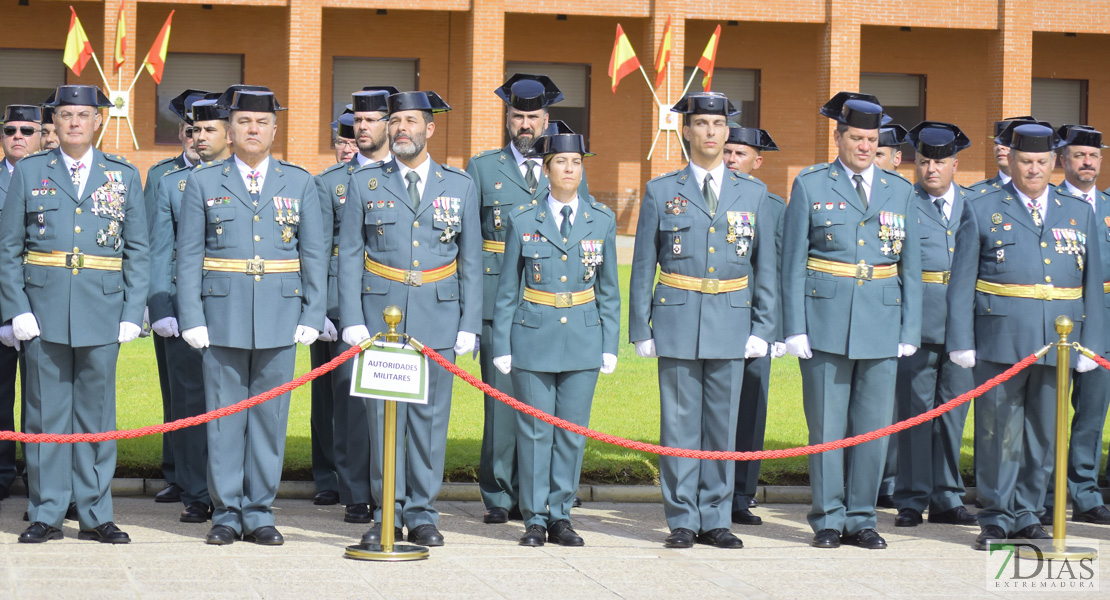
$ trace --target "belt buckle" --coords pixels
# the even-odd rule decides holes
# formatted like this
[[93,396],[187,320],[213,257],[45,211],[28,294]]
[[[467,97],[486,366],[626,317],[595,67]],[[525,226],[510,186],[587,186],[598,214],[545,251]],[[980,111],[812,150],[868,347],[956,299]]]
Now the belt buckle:
[[569,308],[573,306],[573,294],[570,292],[560,292],[554,294],[554,304],[555,308]]
[[943,284],[947,285],[949,284],[950,276],[950,271],[944,271],[943,273],[942,271],[942,276]]
[[404,273],[403,283],[408,286],[417,287],[421,286],[423,282],[423,271],[407,270]]
[[66,268],[75,269],[79,269],[84,267],[84,253],[66,253]]
[[875,266],[869,265],[861,261],[856,267],[855,279],[860,280],[872,280]]
[[259,258],[246,259],[245,273],[251,275],[261,275],[265,273],[265,263],[264,259]]
[[1051,284],[1034,284],[1034,298],[1040,300],[1052,300],[1053,298],[1052,292],[1055,287]]
[[716,279],[701,279],[701,293],[708,294],[717,294],[719,291],[719,286],[720,280]]

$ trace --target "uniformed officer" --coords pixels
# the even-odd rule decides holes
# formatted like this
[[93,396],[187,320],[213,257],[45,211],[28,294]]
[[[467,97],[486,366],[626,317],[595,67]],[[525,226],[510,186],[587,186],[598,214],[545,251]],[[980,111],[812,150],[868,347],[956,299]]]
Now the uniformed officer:
[[[0,221],[0,319],[11,320],[15,336],[22,342],[27,371],[25,429],[28,433],[67,433],[112,431],[115,427],[115,368],[120,345],[139,336],[149,277],[148,241],[139,171],[122,157],[107,155],[93,148],[94,136],[102,121],[97,109],[111,104],[96,86],[65,85],[55,92],[55,121],[62,133],[60,149],[28,156],[16,164]],[[114,524],[110,488],[116,461],[116,443],[110,441],[84,444],[26,444],[30,525],[19,537],[20,542],[42,542],[63,537],[60,527],[71,498],[76,502],[81,539],[112,543],[129,543],[129,537]]]
[[[767,356],[745,359],[744,376],[739,398],[736,443],[736,451],[758,451],[763,449],[771,359],[785,355],[785,346],[781,340],[781,321],[777,316],[775,340]],[[729,139],[725,142],[723,159],[728,169],[741,175],[750,175],[763,164],[763,152],[778,151],[777,145],[765,130],[729,124]],[[743,525],[759,525],[763,520],[750,510],[759,504],[754,499],[758,484],[761,461],[737,461],[736,466],[731,521]],[[768,192],[768,208],[772,213],[775,235],[776,257],[780,258],[783,213],[786,204],[778,195]]]
[[[1045,345],[1059,340],[1053,321],[1064,314],[1074,321],[1073,339],[1096,352],[1103,352],[1105,343],[1101,258],[1093,238],[1099,234],[1092,210],[1077,199],[1060,194],[1048,184],[1059,140],[1052,128],[1025,123],[1012,128],[1009,158],[1012,180],[995,192],[988,192],[967,205],[958,231],[947,298],[946,348],[953,363],[973,370],[974,383],[979,386]],[[984,508],[977,514],[982,529],[973,546],[984,551],[991,539],[1049,539],[1038,519],[1053,458],[1056,355],[1050,351],[1044,358],[983,394],[975,400],[975,423],[978,453],[977,489]],[[1083,373],[1098,366],[1081,354],[1071,364]]]
[[40,105],[42,119],[40,132],[40,139],[41,149],[46,150],[51,150],[59,146],[59,140],[56,127],[53,121],[54,113],[54,107],[47,105]]
[[[328,445],[333,466],[331,477],[336,492],[335,501],[345,505],[344,521],[354,523],[368,523],[372,520],[370,476],[370,441],[366,405],[363,400],[349,398],[351,369],[341,368],[313,381],[313,407],[312,416],[314,479],[318,486],[317,503],[324,503],[321,498],[328,490],[324,481],[326,474],[318,457],[324,455],[323,446]],[[350,135],[357,145],[358,152],[344,163],[336,164],[315,177],[322,210],[329,212],[333,227],[323,234],[329,251],[328,304],[324,335],[310,349],[313,367],[324,364],[348,349],[348,345],[337,339],[336,329],[339,322],[338,273],[339,267],[338,248],[339,232],[351,174],[363,164],[385,161],[391,157],[385,129],[388,112],[387,98],[397,89],[390,86],[371,86],[353,94],[353,103],[350,107],[351,127]]]
[[[205,348],[202,363],[207,411],[228,406],[289,381],[293,375],[297,342],[309,346],[322,330],[326,305],[326,253],[320,232],[331,228],[322,216],[311,174],[299,167],[272,157],[270,151],[277,128],[277,111],[282,110],[272,92],[231,88],[222,94],[215,106],[229,111],[232,158],[195,168],[187,179],[179,222],[177,256],[178,319],[182,338],[194,348]],[[265,545],[281,545],[284,539],[275,526],[272,506],[282,471],[289,403],[288,393],[249,409],[208,423],[208,490],[215,508],[207,544],[228,545],[243,534],[243,540]]]
[[[785,217],[782,269],[784,328],[787,350],[799,358],[810,444],[832,441],[884,427],[892,422],[894,407],[893,396],[898,356],[910,356],[920,344],[921,314],[921,255],[913,212],[912,185],[896,173],[873,165],[883,110],[874,96],[842,91],[823,106],[820,113],[838,122],[833,137],[838,149],[837,161],[809,166],[795,179]],[[833,549],[844,543],[871,549],[886,548],[886,541],[877,533],[875,506],[886,453],[886,437],[844,450],[835,450],[808,457],[813,500],[808,520],[815,534],[812,546]]]
[[[524,204],[510,214],[505,240],[505,259],[498,284],[493,323],[493,362],[502,374],[511,374],[519,400],[553,415],[587,427],[598,373],[612,374],[616,366],[620,325],[620,302],[616,258],[616,217],[604,204],[577,195],[583,173],[583,158],[590,156],[581,134],[559,133],[537,138],[527,156],[542,157],[544,177],[549,181],[549,194],[542,205]],[[519,544],[540,547],[547,540],[565,546],[583,546],[584,540],[573,530],[569,517],[579,480],[586,438],[518,412],[519,502],[526,530]]]
[[1011,173],[1009,161],[1010,148],[1009,143],[1009,133],[1015,125],[1038,122],[1033,116],[1017,116],[1003,119],[994,123],[994,155],[998,171],[994,176],[975,183],[968,187],[975,195],[981,195],[999,189],[1011,180]]
[[[470,177],[460,170],[431,160],[425,143],[435,132],[433,113],[451,109],[435,92],[402,92],[388,97],[389,135],[394,161],[369,164],[352,174],[340,236],[339,303],[344,342],[353,346],[371,337],[366,324],[380,321],[383,309],[394,304],[405,313],[399,329],[453,361],[456,355],[473,351],[481,318],[481,242],[476,192]],[[424,546],[443,546],[443,537],[437,528],[439,513],[433,505],[442,483],[453,377],[447,370],[431,364],[427,404],[402,404],[397,407],[397,485],[395,501],[397,505],[394,528],[408,527],[409,541]],[[378,523],[363,536],[362,544],[380,543],[382,455],[373,452],[372,483]],[[381,448],[384,413],[382,402],[367,405],[372,447]]]
[[[175,282],[176,261],[174,253],[185,188],[191,168],[176,168],[164,176],[158,184],[156,205],[151,234],[151,286],[147,303],[153,331],[164,340],[170,388],[170,420],[176,420],[205,413],[205,398],[202,363],[203,351],[192,347],[180,337]],[[174,432],[171,445],[174,456],[176,480],[184,508],[179,517],[182,522],[205,523],[211,515],[212,511],[207,479],[208,461],[206,427],[190,427]],[[204,162],[224,161],[232,154],[228,144],[228,110],[216,107],[216,98],[221,94],[215,93],[192,104],[189,115],[192,122],[194,141],[199,159]]]
[[[1075,375],[1071,399],[1074,410],[1069,441],[1068,468],[1068,492],[1074,503],[1072,521],[1110,525],[1110,511],[1104,505],[1098,483],[1098,477],[1102,456],[1102,437],[1110,396],[1110,371],[1101,368]],[[1081,125],[1064,125],[1057,132],[1063,143],[1060,153],[1065,175],[1064,184],[1055,187],[1058,193],[1071,195],[1087,203],[1091,208],[1095,217],[1096,234],[1094,245],[1098,247],[1105,278],[1106,265],[1110,263],[1110,195],[1097,190],[1096,185],[1101,165],[1102,133],[1090,127]],[[1041,516],[1041,524],[1051,521],[1054,503],[1054,478],[1050,475],[1047,482],[1045,511]],[[1110,350],[1110,330],[1103,347],[1104,354]]]
[[[195,129],[189,111],[194,102],[204,98],[207,92],[194,89],[187,89],[172,99],[169,104],[170,111],[181,119],[178,130],[178,136],[183,149],[180,154],[157,162],[148,169],[144,191],[146,214],[151,228],[156,214],[157,188],[160,181],[165,174],[177,169],[190,169],[200,161],[195,146],[193,135]],[[181,501],[181,487],[176,480],[176,466],[174,462],[173,440],[174,432],[162,433],[162,470],[167,486],[155,495],[155,501],[161,503],[175,503]],[[156,335],[153,340],[162,400],[164,423],[171,420],[171,400],[172,392],[169,380],[169,366],[166,359],[165,340]],[[150,322],[149,316],[144,321]]]
[[[512,378],[501,374],[492,364],[492,322],[496,289],[503,259],[508,215],[521,206],[540,202],[546,198],[548,183],[536,158],[526,156],[536,139],[544,134],[549,124],[548,107],[563,100],[563,94],[548,76],[516,73],[493,92],[505,103],[505,126],[510,142],[503,148],[489,150],[475,155],[467,166],[467,171],[474,181],[479,197],[483,243],[483,290],[482,329],[480,337],[481,369],[483,382],[509,395],[513,395]],[[478,478],[485,509],[484,522],[494,524],[521,518],[518,503],[518,467],[516,453],[516,411],[487,394],[484,399],[483,433]],[[589,198],[588,187],[583,173],[578,197]]]
[[[923,302],[922,307],[922,345],[915,354],[899,359],[896,389],[896,420],[906,420],[936,407],[974,388],[970,372],[948,361],[944,348],[947,281],[950,273],[956,233],[967,201],[974,197],[952,182],[958,167],[957,153],[971,145],[969,139],[956,125],[924,120],[909,131],[908,138],[916,152],[915,210],[909,216],[917,221],[922,257]],[[932,420],[899,433],[897,437],[898,463],[894,500],[898,510],[894,526],[909,527],[923,523],[922,515],[928,507],[930,523],[973,525],[978,521],[963,505],[962,496],[964,492],[959,470],[961,446],[969,402]]]
[[878,168],[895,171],[902,161],[902,152],[901,147],[906,141],[907,130],[899,124],[886,124],[880,128],[878,148],[876,150],[874,163]]
[[[658,374],[661,399],[661,445],[679,448],[730,451],[735,445],[738,404],[744,371],[744,359],[764,356],[775,337],[776,263],[772,214],[765,185],[753,178],[726,170],[721,154],[729,133],[726,119],[739,113],[723,94],[695,93],[681,98],[671,110],[684,115],[683,135],[690,147],[691,162],[686,168],[650,180],[640,209],[630,283],[629,337],[641,357],[659,357]],[[689,547],[696,541],[723,548],[742,548],[742,541],[729,531],[735,466],[726,462],[660,456],[660,477],[666,517],[671,533],[665,540],[666,547]],[[661,273],[655,286],[657,265]]]
[[333,132],[333,146],[337,163],[345,163],[351,160],[358,151],[357,143],[354,137],[354,129],[353,112],[348,109],[341,114],[337,120],[332,122],[331,125]]

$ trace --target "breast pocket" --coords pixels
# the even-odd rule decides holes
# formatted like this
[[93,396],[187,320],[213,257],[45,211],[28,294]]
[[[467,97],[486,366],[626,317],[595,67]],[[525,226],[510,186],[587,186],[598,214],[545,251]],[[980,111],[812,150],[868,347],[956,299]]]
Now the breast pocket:
[[275,248],[286,250],[296,249],[299,229],[299,225],[288,221],[284,224],[275,220],[273,233]]
[[693,241],[690,237],[693,223],[693,218],[689,216],[675,216],[662,218],[659,224],[659,243],[662,253],[676,259],[691,258]]
[[397,215],[395,211],[367,211],[364,218],[365,234],[368,247],[372,250],[377,252],[392,251],[397,249],[396,232]]
[[550,246],[539,244],[523,244],[520,251],[525,264],[525,276],[527,281],[533,284],[545,284],[551,282],[553,266],[551,262],[552,250]]
[[1012,232],[1003,231],[987,235],[986,242],[982,247],[981,256],[982,271],[987,274],[1003,273],[1011,271],[1018,259],[1015,250],[1016,239]]
[[37,203],[32,199],[27,204],[26,218],[28,230],[36,239],[45,240],[55,239],[59,225],[58,220],[59,199],[55,197],[39,198]]
[[815,212],[811,214],[810,239],[810,246],[822,251],[838,251],[848,249],[849,232],[846,223],[846,215],[840,212]]
[[235,208],[226,207],[224,208],[211,208],[207,210],[206,247],[216,249],[237,247],[237,241],[234,235]]
[[431,251],[435,254],[445,256],[455,256],[457,253],[456,239],[458,234],[458,226],[452,226],[443,221],[439,220],[433,219],[433,229],[435,233],[435,238],[430,244]]

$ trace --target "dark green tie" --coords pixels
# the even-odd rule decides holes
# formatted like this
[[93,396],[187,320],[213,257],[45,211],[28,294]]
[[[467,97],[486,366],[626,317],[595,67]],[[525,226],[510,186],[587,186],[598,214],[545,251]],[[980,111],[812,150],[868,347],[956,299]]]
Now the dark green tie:
[[863,177],[859,174],[854,174],[851,179],[855,182],[856,190],[863,207],[866,210],[868,206],[868,201],[866,192],[863,187]]
[[536,162],[532,160],[527,160],[524,164],[527,171],[525,178],[526,185],[528,185],[530,192],[534,193],[538,185],[538,180],[534,173],[534,167],[536,166]]
[[718,198],[711,185],[713,180],[711,174],[708,172],[703,181],[703,197],[710,212],[715,214],[718,202]]
[[566,205],[560,210],[563,218],[560,227],[560,233],[565,243],[569,236],[571,224],[570,218],[573,211],[569,205]]
[[934,203],[940,215],[942,223],[946,226],[948,225],[948,219],[944,212],[945,200],[942,196],[934,200]]
[[420,179],[419,174],[414,171],[408,171],[410,172],[405,176],[408,181],[407,191],[414,211],[418,209],[420,202],[420,194],[418,186]]

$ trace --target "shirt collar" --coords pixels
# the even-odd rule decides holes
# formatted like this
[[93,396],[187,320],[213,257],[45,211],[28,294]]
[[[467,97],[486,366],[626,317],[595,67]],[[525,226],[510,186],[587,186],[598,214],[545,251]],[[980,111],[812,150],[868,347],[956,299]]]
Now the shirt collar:
[[196,163],[194,163],[188,159],[187,155],[183,152],[181,156],[186,168],[191,168]]
[[1029,204],[1035,200],[1037,205],[1042,211],[1046,211],[1048,206],[1049,188],[1047,186],[1045,190],[1037,199],[1032,199],[1015,186],[1014,187],[1020,201],[1022,202],[1023,207],[1028,207]]
[[[863,172],[859,173],[863,178],[865,184],[868,188],[872,187],[872,183],[874,176],[875,168],[874,164],[870,164]],[[843,170],[847,173],[850,178],[856,174],[855,172],[848,168],[846,164],[838,158],[837,161]]]
[[11,174],[14,170],[14,164],[12,163],[5,157],[4,161],[4,165],[6,169]]
[[571,208],[571,216],[572,220],[578,212],[579,198],[577,193],[570,203],[565,204],[556,199],[549,193],[547,199],[547,205],[552,214],[561,215],[561,211],[563,207],[569,205]]
[[268,169],[268,165],[270,158],[268,155],[261,161],[257,167],[253,168],[243,161],[236,155],[233,155],[235,162],[242,177],[246,178],[251,172],[257,170],[260,174],[260,182],[265,179]]
[[93,160],[93,156],[94,152],[91,146],[83,156],[78,159],[74,159],[64,152],[61,152],[67,171],[72,169],[73,165],[78,162],[82,164],[84,168],[90,168]]
[[1092,198],[1096,198],[1097,186],[1092,188],[1090,192],[1084,192],[1080,190],[1068,181],[1064,181],[1065,186],[1071,194],[1076,196],[1085,201],[1088,201]]
[[[373,163],[378,162],[366,157],[361,154],[361,152],[357,152],[355,156],[357,161],[357,163],[360,167],[369,164]],[[391,153],[387,153],[387,157],[380,162],[387,163],[393,159],[393,155]]]
[[713,185],[718,189],[723,180],[725,169],[723,160],[710,172],[690,161],[689,165],[695,176],[695,180],[699,187],[704,186],[704,179],[707,173],[713,175]]
[[999,170],[997,175],[1003,185],[1010,182],[1012,178],[1011,176],[1007,175],[1000,170]]
[[523,166],[525,161],[530,160],[537,160],[535,159],[527,158],[522,155],[516,147],[515,144],[510,143],[509,146],[517,165],[519,166]]
[[399,173],[403,181],[403,184],[407,186],[407,180],[405,179],[409,171],[416,171],[420,178],[419,184],[421,186],[427,182],[428,178],[428,174],[430,167],[430,155],[426,155],[424,161],[415,168],[410,168],[400,161],[396,161],[399,168]]
[[954,202],[955,192],[955,185],[956,184],[952,183],[943,195],[938,197],[936,196],[929,195],[931,201],[935,201],[938,198],[943,198],[946,205],[950,205]]

